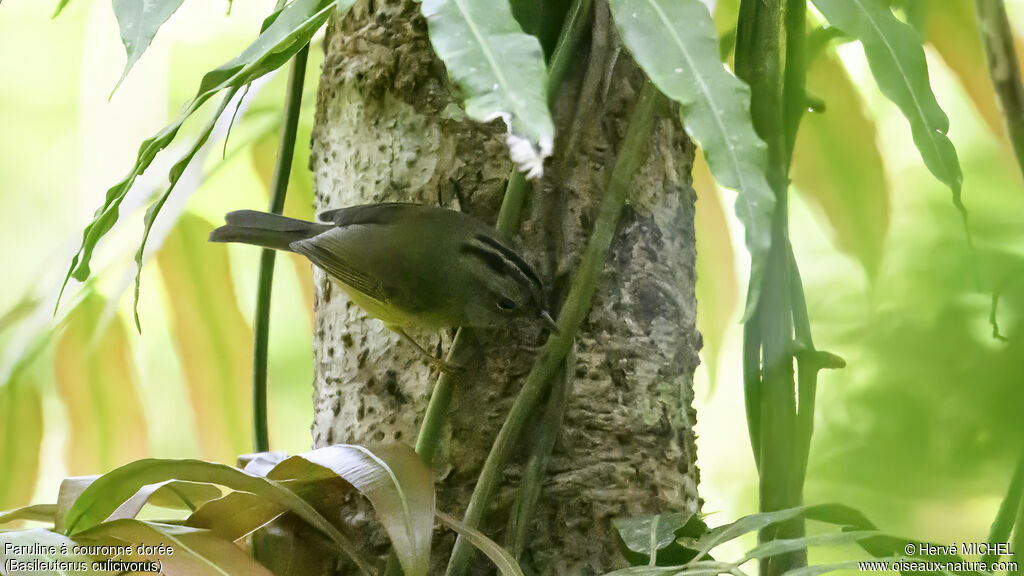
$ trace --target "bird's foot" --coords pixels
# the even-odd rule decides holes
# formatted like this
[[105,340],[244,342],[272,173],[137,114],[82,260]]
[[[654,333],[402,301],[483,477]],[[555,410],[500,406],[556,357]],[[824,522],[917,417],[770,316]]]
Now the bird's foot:
[[467,369],[461,365],[445,361],[444,359],[437,357],[431,357],[433,368],[441,373],[454,374],[464,373]]

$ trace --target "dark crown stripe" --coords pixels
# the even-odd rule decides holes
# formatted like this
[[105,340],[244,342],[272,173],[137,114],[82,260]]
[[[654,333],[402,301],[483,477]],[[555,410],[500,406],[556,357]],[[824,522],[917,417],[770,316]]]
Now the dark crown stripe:
[[477,234],[474,238],[496,250],[520,272],[524,276],[531,282],[538,291],[543,291],[543,284],[539,277],[530,265],[521,257],[515,252],[495,239],[482,234]]
[[473,243],[462,244],[460,249],[465,253],[474,255],[484,262],[491,270],[498,274],[506,274],[510,269],[514,269],[501,254],[494,251],[486,247]]
[[504,253],[497,251],[489,245],[484,245],[473,242],[462,245],[461,250],[480,259],[492,270],[497,274],[511,276],[532,295],[534,300],[541,305],[542,292],[533,281],[521,268],[517,263],[505,257]]

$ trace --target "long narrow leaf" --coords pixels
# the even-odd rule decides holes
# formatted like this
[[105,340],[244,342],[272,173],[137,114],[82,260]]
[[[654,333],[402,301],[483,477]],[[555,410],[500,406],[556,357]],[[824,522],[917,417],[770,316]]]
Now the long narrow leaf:
[[337,554],[331,547],[329,542],[294,515],[287,515],[262,528],[253,537],[253,546],[259,561],[272,571],[275,576],[306,576],[332,573],[335,565],[338,561]]
[[750,550],[738,564],[742,564],[750,560],[764,558],[806,549],[815,546],[840,546],[858,542],[869,537],[878,535],[878,531],[846,531],[844,532],[836,532],[799,538],[774,540],[766,542]]
[[57,512],[57,506],[53,504],[37,504],[3,512],[0,512],[0,525],[17,521],[28,521],[53,523]]
[[65,7],[69,4],[70,0],[59,0],[59,1],[51,17],[51,18],[55,18],[61,14]]
[[16,374],[13,378],[0,385],[0,461],[8,472],[0,474],[0,508],[7,509],[27,504],[32,497],[38,475],[43,429],[42,401],[38,388],[22,374]]
[[878,571],[887,571],[887,568],[881,568],[882,565],[889,565],[901,559],[897,557],[890,557],[868,561],[848,561],[830,564],[806,566],[785,572],[785,576],[818,576],[830,572],[841,570],[862,570],[862,564],[876,566],[873,570]]
[[114,89],[115,92],[134,65],[149,46],[159,29],[181,5],[184,0],[113,0],[113,9],[119,24],[122,41],[126,50],[127,59],[123,72]]
[[951,0],[943,2],[930,2],[927,7],[925,33],[928,43],[932,45],[960,81],[961,85],[993,134],[1001,134],[1003,129],[1002,119],[985,63],[985,56],[978,32],[976,17],[971,0]]
[[668,513],[649,516],[613,519],[612,524],[626,549],[635,553],[649,556],[671,544],[676,540],[676,532],[685,526],[693,516],[692,512],[686,513]]
[[136,327],[141,331],[141,325],[138,312],[138,305],[140,293],[142,267],[145,260],[147,243],[154,226],[155,221],[161,210],[170,197],[176,185],[192,161],[205,145],[222,115],[237,92],[237,88],[232,88],[222,100],[220,105],[194,144],[182,159],[175,163],[170,172],[169,179],[169,185],[166,189],[148,208],[145,215],[143,236],[135,255],[136,271],[133,308]]
[[100,475],[84,476],[70,477],[66,478],[61,482],[58,493],[57,509],[54,527],[56,531],[61,532],[65,531],[64,520],[67,514],[77,499]]
[[101,524],[125,502],[145,486],[170,480],[211,483],[259,495],[289,510],[331,538],[336,545],[353,559],[364,572],[371,573],[371,564],[351,541],[304,500],[289,490],[268,479],[251,475],[229,466],[195,460],[172,460],[144,459],[121,467],[96,479],[75,501],[64,517],[64,532],[73,536]]
[[405,574],[409,576],[421,576],[427,574],[433,529],[434,507],[434,490],[432,473],[413,450],[406,446],[400,445],[375,448],[373,452],[360,446],[350,445],[334,445],[300,454],[277,465],[268,477],[278,479],[285,469],[300,467],[307,462],[337,474],[370,500],[378,519],[387,531]]
[[480,532],[466,525],[443,512],[436,511],[437,518],[444,524],[464,537],[475,547],[487,556],[495,565],[502,576],[525,576],[521,568],[509,552]]
[[126,501],[111,515],[110,519],[118,519],[135,518],[146,504],[168,508],[194,510],[206,502],[222,497],[221,489],[211,484],[169,480],[143,487],[133,497]]
[[107,191],[104,203],[97,211],[92,222],[84,229],[82,244],[72,261],[65,283],[72,277],[82,281],[90,275],[91,257],[98,241],[111,229],[118,219],[121,203],[137,177],[150,166],[157,154],[173,141],[184,122],[217,92],[226,89],[236,89],[280,67],[309,42],[313,35],[324,23],[335,8],[346,12],[355,0],[295,0],[270,17],[266,26],[257,39],[237,57],[205,75],[195,96],[188,102],[175,120],[141,145],[135,164],[123,180]]
[[[37,574],[41,572],[45,574],[59,573],[65,576],[88,576],[96,574],[90,567],[93,558],[74,552],[75,542],[61,534],[41,528],[37,529],[5,532],[0,532],[0,576],[11,576],[25,574]],[[55,561],[68,563],[61,572],[46,569],[40,570],[37,566],[51,567]]]
[[833,230],[838,248],[859,260],[870,279],[875,279],[881,262],[890,216],[889,193],[884,164],[876,140],[876,128],[873,120],[864,112],[855,87],[838,57],[827,51],[811,65],[808,75],[808,90],[825,101],[826,108],[821,114],[805,114],[797,138],[792,171],[794,184],[802,194],[820,206]]
[[249,392],[251,364],[246,344],[252,341],[251,332],[239,307],[233,288],[228,251],[224,245],[207,244],[206,239],[214,226],[187,212],[181,217],[156,257],[171,305],[173,335],[184,372],[203,456],[220,461],[232,461],[236,455],[249,449],[250,414],[251,398]]
[[[236,575],[271,576],[271,572],[259,564],[247,553],[228,540],[218,537],[210,532],[193,528],[129,519],[123,519],[101,524],[76,536],[74,540],[87,544],[94,540],[104,543],[112,539],[130,545],[130,554],[116,556],[111,559],[133,562],[148,561],[158,563],[162,574],[169,576],[217,576]],[[160,552],[160,546],[171,549],[172,553]]]
[[933,175],[951,189],[955,206],[965,213],[961,198],[962,174],[955,148],[946,135],[949,128],[949,120],[939,105],[931,88],[925,54],[915,30],[895,17],[883,0],[811,0],[831,25],[837,27],[861,42],[871,70],[881,92],[898,106],[910,124],[914,141],[927,167]]
[[463,92],[467,115],[477,121],[488,122],[501,117],[508,127],[507,141],[513,162],[531,179],[543,174],[543,160],[552,153],[554,127],[546,102],[546,71],[543,52],[538,39],[523,32],[513,15],[508,2],[485,0],[423,0],[421,10],[427,20],[431,43],[450,74]]
[[67,327],[57,342],[54,367],[57,389],[68,415],[69,431],[66,459],[70,473],[103,472],[146,455],[148,451],[145,418],[139,397],[127,333],[118,314],[104,322],[105,299],[94,292],[69,316]]
[[687,546],[697,550],[699,555],[694,559],[698,560],[719,545],[748,533],[759,530],[765,527],[799,517],[804,513],[804,507],[797,507],[777,511],[748,515],[728,524],[716,527],[700,538],[695,543]]
[[721,61],[717,34],[708,7],[698,0],[610,0],[612,14],[626,45],[651,80],[663,93],[680,103],[680,115],[689,135],[700,144],[712,173],[722,185],[737,191],[736,213],[746,229],[746,243],[751,256],[751,276],[746,308],[747,317],[754,309],[758,300],[760,283],[771,242],[770,227],[775,198],[766,178],[767,148],[754,130],[750,115],[750,89],[727,71]]
[[209,530],[230,541],[234,541],[246,536],[274,520],[286,512],[285,508],[252,493],[236,491],[218,499],[207,502],[188,518],[185,525]]

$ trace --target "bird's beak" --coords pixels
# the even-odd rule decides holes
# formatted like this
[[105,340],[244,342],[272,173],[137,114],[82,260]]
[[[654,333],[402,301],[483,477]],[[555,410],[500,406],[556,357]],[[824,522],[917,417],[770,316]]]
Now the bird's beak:
[[557,335],[562,334],[557,324],[548,311],[542,310],[540,314],[540,318],[542,319],[545,326],[552,332]]

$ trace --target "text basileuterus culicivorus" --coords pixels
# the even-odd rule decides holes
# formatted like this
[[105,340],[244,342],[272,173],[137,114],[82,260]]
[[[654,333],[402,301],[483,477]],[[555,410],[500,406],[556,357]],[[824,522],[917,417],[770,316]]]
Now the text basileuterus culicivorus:
[[[262,212],[243,210],[226,214],[226,225],[211,232],[210,241],[243,243],[302,254],[319,267],[349,295],[353,302],[429,356],[434,357],[405,333],[403,327],[433,328],[498,326],[518,317],[537,318],[557,333],[557,326],[546,309],[542,283],[533,268],[518,254],[502,242],[489,226],[463,213],[438,207],[405,203],[384,203],[357,206],[329,211],[318,216],[324,223],[315,223]],[[434,359],[440,369],[454,368]]]

